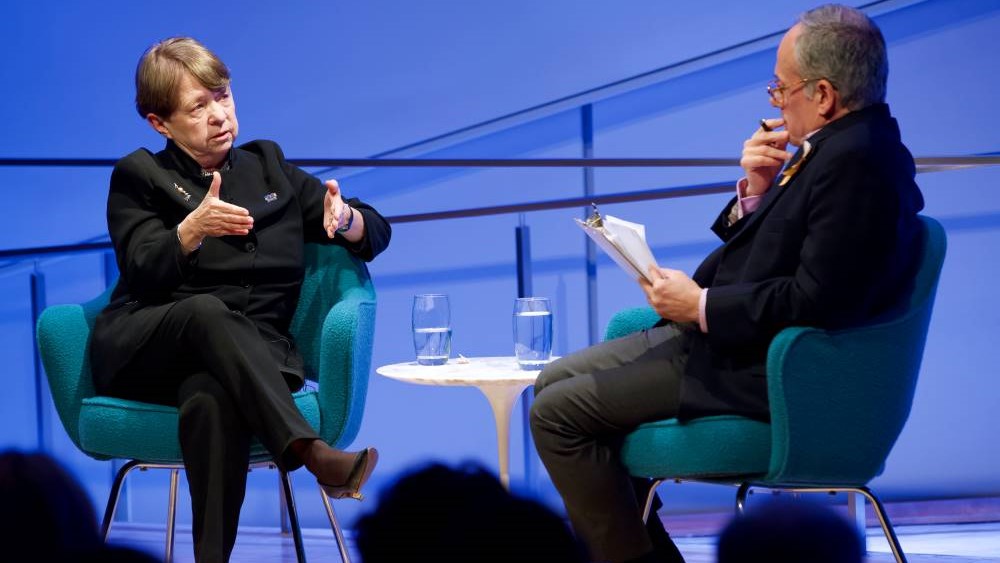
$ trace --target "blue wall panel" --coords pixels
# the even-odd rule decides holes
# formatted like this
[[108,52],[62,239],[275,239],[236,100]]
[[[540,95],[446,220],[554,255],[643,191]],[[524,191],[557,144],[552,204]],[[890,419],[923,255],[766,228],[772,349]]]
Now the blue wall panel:
[[[780,31],[813,2],[781,0],[760,11],[754,3],[727,2],[724,10],[697,3],[511,2],[245,3],[211,13],[199,2],[174,2],[169,11],[118,0],[99,4],[42,2],[8,5],[0,24],[0,48],[10,54],[1,66],[0,157],[119,157],[142,145],[158,149],[162,141],[134,114],[131,77],[138,56],[152,41],[176,34],[194,34],[218,52],[232,69],[243,140],[274,137],[291,157],[357,157],[381,153]],[[1000,204],[994,194],[1000,176],[996,168],[921,175],[928,213],[940,218],[949,232],[950,248],[912,417],[876,486],[896,498],[997,494],[1000,454],[991,446],[1000,389],[991,352],[1000,330],[1000,312],[987,282],[998,277],[996,251],[1000,238]],[[903,7],[878,18],[890,43],[890,101],[910,147],[917,156],[1000,151],[995,115],[995,53],[1000,52],[1000,4],[985,0],[898,2]],[[511,352],[510,314],[516,289],[513,237],[519,217],[511,215],[395,225],[392,247],[371,266],[379,298],[374,365],[411,359],[409,312],[414,293],[443,291],[452,297],[455,354],[500,355]],[[595,157],[736,157],[759,117],[773,114],[762,88],[773,72],[773,46],[762,46],[697,68],[681,67],[669,80],[594,100]],[[376,444],[383,453],[369,499],[399,472],[427,459],[476,460],[495,468],[496,444],[487,402],[476,390],[418,387],[373,375],[366,416],[356,444]],[[411,169],[323,171],[322,177],[341,177],[346,194],[361,196],[392,215],[581,196],[583,172],[571,169]],[[103,235],[108,169],[0,167],[1,249],[78,242]],[[535,294],[554,299],[556,354],[565,354],[588,344],[583,236],[571,222],[585,210],[567,209],[525,214],[531,232]],[[0,447],[34,448],[37,438],[26,265],[0,268],[0,326],[7,386],[0,398]],[[603,211],[647,224],[650,241],[661,264],[690,271],[717,242],[707,227],[726,195],[607,206]],[[565,108],[537,120],[509,118],[518,127],[493,129],[478,138],[405,154],[437,157],[582,157],[579,111]],[[594,175],[597,194],[736,179],[739,168],[597,170]],[[102,261],[93,256],[45,262],[49,303],[83,301],[103,289]],[[599,332],[616,309],[644,304],[641,292],[605,256],[598,257]],[[112,468],[77,453],[55,423],[47,447],[77,473],[102,508]],[[137,521],[163,522],[167,476],[150,473],[136,477],[127,516]],[[274,526],[277,514],[276,474],[254,471],[242,523]],[[671,510],[729,506],[729,490],[685,485],[667,490]],[[295,480],[306,526],[324,526],[325,517],[308,474],[300,471]],[[514,486],[558,505],[544,475],[524,483],[519,442],[512,449]],[[348,525],[371,502],[337,504]],[[183,501],[178,521],[189,522],[189,505]]]

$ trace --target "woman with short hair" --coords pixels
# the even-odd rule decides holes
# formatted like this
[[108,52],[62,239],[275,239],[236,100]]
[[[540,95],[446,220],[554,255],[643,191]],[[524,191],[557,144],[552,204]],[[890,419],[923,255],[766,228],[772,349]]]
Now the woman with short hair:
[[335,179],[324,183],[286,161],[279,146],[271,141],[256,141],[235,147],[239,129],[227,66],[213,53],[193,38],[179,37],[159,42],[144,53],[136,72],[136,109],[149,125],[166,138],[166,147],[157,154],[142,148],[119,160],[112,174],[108,202],[108,225],[121,275],[108,306],[96,320],[90,351],[96,386],[100,394],[179,407],[179,439],[192,500],[195,553],[197,561],[227,561],[233,548],[245,488],[251,438],[256,437],[286,472],[304,465],[331,497],[360,497],[359,491],[378,462],[375,448],[342,453],[323,442],[298,411],[290,394],[304,385],[303,361],[288,331],[303,279],[303,247],[306,242],[337,244],[368,262],[389,245],[391,226],[376,210],[356,199],[344,199]]

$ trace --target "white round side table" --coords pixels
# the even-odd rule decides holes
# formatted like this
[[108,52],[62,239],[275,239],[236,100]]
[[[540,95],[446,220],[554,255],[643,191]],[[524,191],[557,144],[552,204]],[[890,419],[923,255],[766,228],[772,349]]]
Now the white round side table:
[[474,386],[484,393],[493,411],[497,434],[500,480],[504,487],[509,489],[509,438],[511,413],[517,398],[527,386],[534,384],[540,370],[521,370],[514,356],[504,357],[478,357],[451,359],[445,364],[437,366],[424,366],[414,361],[381,366],[375,370],[380,375],[408,383],[444,386]]

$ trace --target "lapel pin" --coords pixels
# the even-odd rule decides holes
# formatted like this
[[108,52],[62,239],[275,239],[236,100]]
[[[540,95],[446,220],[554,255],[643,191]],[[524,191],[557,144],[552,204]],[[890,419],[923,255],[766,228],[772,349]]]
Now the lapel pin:
[[781,179],[778,185],[780,186],[784,186],[789,183],[798,171],[799,169],[805,162],[811,153],[811,145],[807,140],[803,147],[803,152],[801,156],[798,160],[781,172]]
[[189,201],[191,197],[191,196],[186,190],[176,183],[173,183],[173,187],[181,194],[185,201]]
[[271,192],[271,193],[266,194],[264,198],[265,202],[270,203],[276,201],[278,196],[275,192]]

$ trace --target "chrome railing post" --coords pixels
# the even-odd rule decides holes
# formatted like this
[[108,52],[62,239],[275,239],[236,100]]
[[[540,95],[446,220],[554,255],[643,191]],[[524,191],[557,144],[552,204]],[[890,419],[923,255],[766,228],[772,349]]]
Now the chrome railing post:
[[[533,297],[533,290],[531,266],[530,235],[530,227],[525,223],[525,213],[519,213],[518,219],[519,223],[515,230],[515,238],[517,273],[517,297]],[[535,455],[529,423],[529,416],[534,393],[533,388],[529,386],[521,393],[522,421],[522,450],[524,458],[524,484],[526,490],[533,490],[535,481]]]
[[[590,345],[596,344],[599,340],[597,321],[598,302],[597,304],[596,247],[590,237],[584,237],[586,258],[587,305],[588,339]],[[591,104],[581,105],[581,130],[583,159],[593,159],[593,109]],[[583,169],[583,197],[588,198],[593,198],[595,185],[593,168],[586,165]],[[590,214],[592,209],[584,208],[583,216],[585,220]]]
[[517,293],[518,297],[531,297],[533,292],[531,265],[530,232],[530,227],[525,223],[525,213],[519,213],[518,218],[519,223],[515,230],[516,265],[517,277]]
[[33,350],[33,360],[35,384],[36,430],[37,447],[42,451],[51,451],[50,412],[49,403],[46,399],[48,394],[46,376],[41,361],[37,339],[37,332],[38,320],[46,305],[45,281],[44,274],[39,268],[37,259],[30,277],[31,315],[31,326]]

